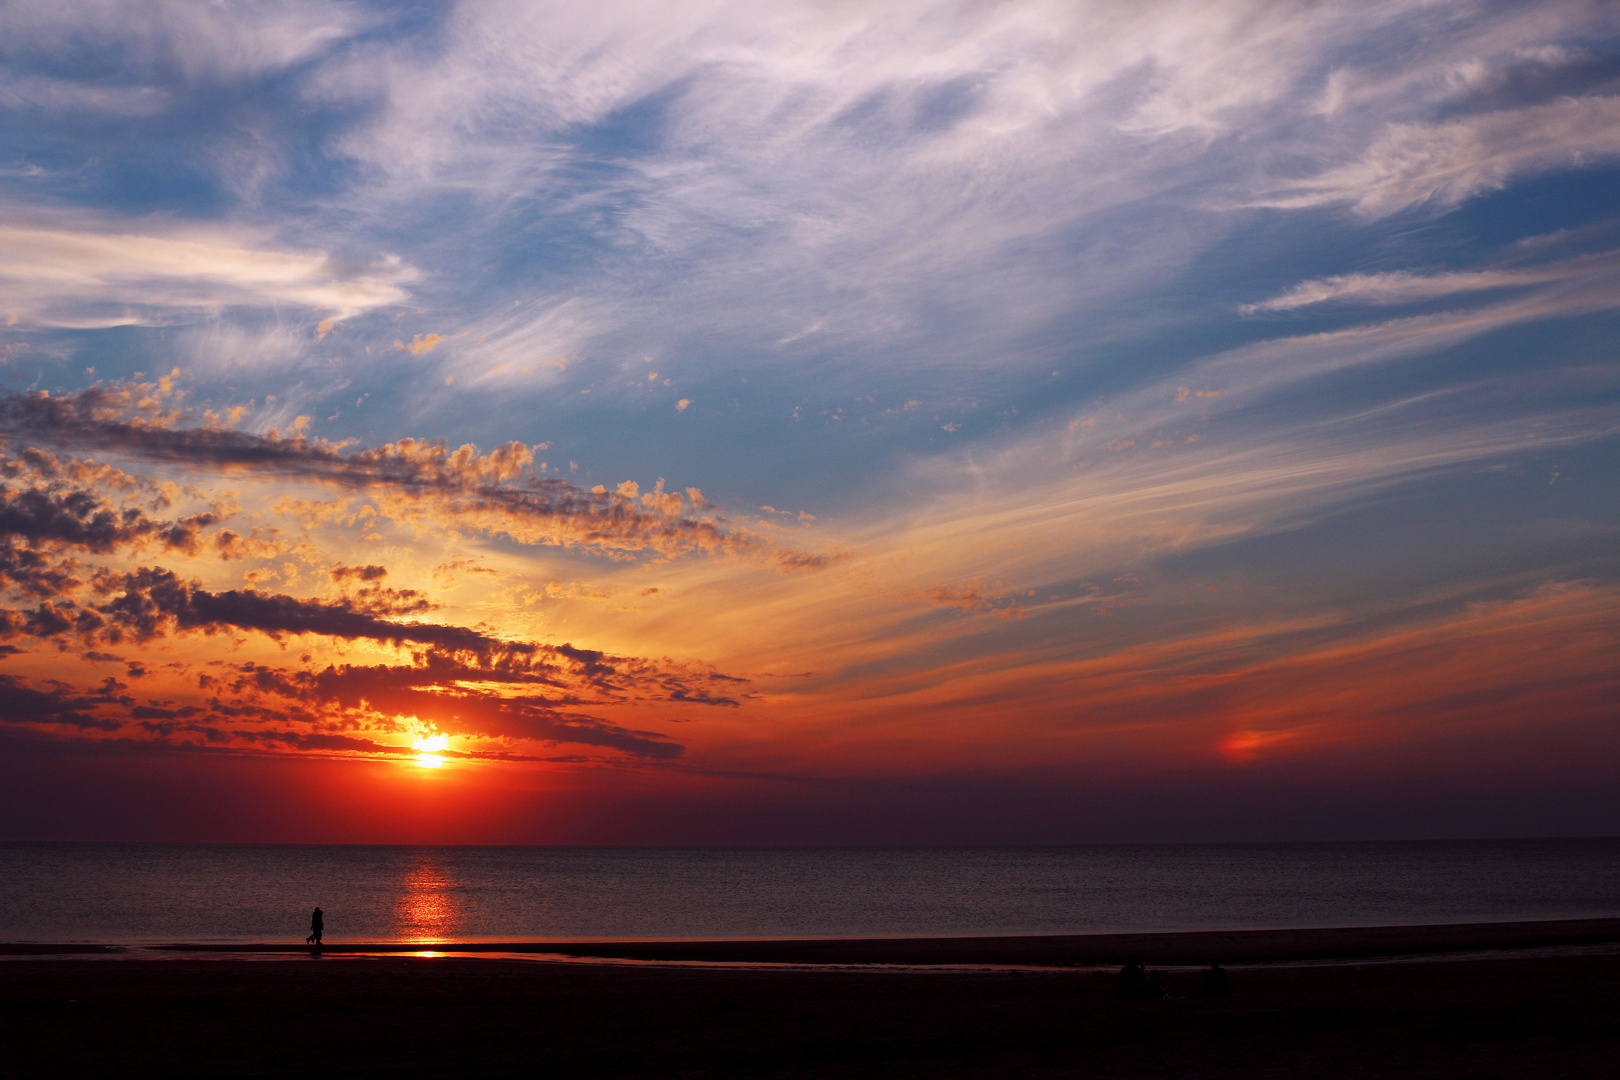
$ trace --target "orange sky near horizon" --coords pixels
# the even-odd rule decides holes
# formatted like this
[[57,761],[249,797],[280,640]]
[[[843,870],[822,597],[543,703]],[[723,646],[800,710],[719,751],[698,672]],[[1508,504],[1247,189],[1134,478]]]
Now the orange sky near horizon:
[[[1336,757],[1435,754],[1434,746],[1526,734],[1553,717],[1566,729],[1605,723],[1620,690],[1611,646],[1616,588],[1598,581],[1503,585],[1494,597],[1458,603],[1444,588],[1356,608],[1323,606],[1317,584],[1245,568],[1239,581],[1174,577],[1141,556],[1109,564],[1122,551],[1150,549],[1175,513],[1183,536],[1209,529],[1201,504],[1159,502],[1150,520],[1091,518],[1097,542],[1080,586],[969,577],[1006,544],[1008,570],[1042,563],[1003,537],[1047,532],[1050,521],[1012,522],[992,507],[981,529],[953,516],[950,533],[985,536],[979,545],[938,541],[927,521],[873,540],[812,522],[772,531],[684,496],[582,490],[539,474],[527,449],[484,455],[407,443],[372,451],[188,420],[183,389],[169,381],[11,399],[11,418],[61,447],[5,452],[8,585],[32,600],[7,615],[9,689],[23,695],[21,725],[48,744],[172,755],[191,764],[230,757],[322,762],[318,774],[355,789],[319,801],[344,808],[326,822],[334,837],[444,838],[514,831],[492,824],[490,806],[526,806],[517,834],[545,841],[548,791],[653,792],[666,799],[728,798],[761,786],[910,783],[941,777],[1007,778],[1044,770],[1235,773],[1264,764],[1330,771]],[[443,767],[424,771],[417,760],[430,737]]]

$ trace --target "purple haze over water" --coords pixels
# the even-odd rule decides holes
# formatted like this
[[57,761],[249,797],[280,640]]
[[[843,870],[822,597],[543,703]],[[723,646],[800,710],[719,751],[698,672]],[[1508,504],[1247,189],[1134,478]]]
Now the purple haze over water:
[[128,943],[301,941],[313,906],[324,908],[327,942],[948,935],[1149,931],[1258,927],[1364,925],[1620,916],[1620,838],[1436,842],[955,848],[634,848],[195,845],[0,843],[0,940]]

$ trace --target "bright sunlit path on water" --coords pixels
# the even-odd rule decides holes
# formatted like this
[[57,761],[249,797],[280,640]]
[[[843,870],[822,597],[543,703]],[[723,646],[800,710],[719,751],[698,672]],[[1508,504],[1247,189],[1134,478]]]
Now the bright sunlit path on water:
[[435,857],[423,854],[414,859],[400,882],[400,891],[394,905],[389,936],[402,940],[428,945],[436,944],[454,937],[464,929],[460,915],[458,899],[462,889],[460,882]]

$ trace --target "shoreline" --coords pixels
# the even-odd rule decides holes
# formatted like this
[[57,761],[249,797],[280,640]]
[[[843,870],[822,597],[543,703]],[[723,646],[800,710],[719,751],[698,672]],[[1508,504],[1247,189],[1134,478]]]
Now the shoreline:
[[[1203,965],[1212,959],[1241,964],[1440,956],[1451,954],[1620,944],[1620,918],[1511,922],[1060,935],[911,938],[779,939],[640,941],[544,941],[328,942],[319,950],[325,957],[433,952],[531,954],[624,961],[818,965],[985,965],[1063,968],[1118,966],[1128,954],[1139,954],[1147,963],[1171,966]],[[94,956],[124,953],[133,948],[164,953],[309,954],[315,950],[303,943],[174,943],[134,946],[99,943],[40,943],[0,943],[0,957]]]

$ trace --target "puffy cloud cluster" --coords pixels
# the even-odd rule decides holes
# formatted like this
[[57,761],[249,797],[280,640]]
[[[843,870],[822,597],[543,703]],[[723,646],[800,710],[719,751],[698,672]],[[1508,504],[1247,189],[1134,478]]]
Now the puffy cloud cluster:
[[[101,573],[85,586],[89,598],[45,600],[32,609],[0,608],[0,638],[56,643],[59,648],[136,645],[149,652],[193,631],[208,635],[251,632],[277,639],[308,637],[385,644],[410,653],[409,663],[366,666],[336,665],[318,672],[242,663],[196,677],[200,689],[213,692],[206,700],[179,708],[139,703],[112,679],[100,695],[85,695],[54,679],[51,690],[38,690],[19,677],[6,677],[0,722],[118,731],[132,724],[163,738],[185,731],[214,737],[224,723],[301,721],[310,728],[301,739],[328,729],[404,730],[402,718],[420,719],[448,732],[504,741],[518,740],[587,745],[654,760],[679,756],[682,747],[653,732],[631,730],[570,709],[595,702],[662,701],[732,706],[738,679],[563,645],[505,640],[460,626],[395,621],[350,600],[322,601],[247,590],[211,592],[158,567],[124,574]],[[90,648],[86,659],[113,659]],[[239,729],[232,736],[258,738]]]
[[143,550],[155,544],[163,549],[195,553],[202,530],[221,521],[220,513],[202,512],[171,521],[152,517],[142,506],[106,497],[95,489],[101,485],[138,492],[149,486],[118,470],[70,459],[65,461],[30,447],[17,456],[0,455],[0,585],[39,597],[52,597],[82,584],[74,575],[82,568],[74,557],[59,557],[62,551],[77,549],[101,555],[124,549]]
[[[218,568],[245,540],[222,524],[236,511],[224,501],[201,513],[168,514],[185,495],[173,483],[28,445],[0,457],[0,658],[35,673],[7,675],[0,689],[0,721],[51,735],[140,737],[164,746],[189,739],[216,748],[393,754],[401,748],[353,732],[397,733],[425,724],[484,743],[463,755],[526,759],[514,745],[563,743],[635,760],[672,760],[683,748],[659,733],[622,726],[582,710],[605,705],[735,706],[743,681],[704,668],[523,639],[425,618],[437,605],[419,590],[391,587],[386,566],[330,561],[324,575],[339,595],[306,597],[255,588],[217,588],[145,559],[168,554]],[[681,519],[680,495],[595,494],[539,481],[526,468],[531,454],[517,443],[486,455],[413,441],[362,451],[308,439],[252,435],[220,427],[178,428],[162,392],[123,386],[63,398],[21,394],[0,401],[0,423],[10,438],[54,442],[59,449],[94,449],[151,466],[175,463],[391,491],[396,504],[419,513],[470,513],[469,506],[497,507],[508,534],[539,535],[550,521],[552,542],[670,554],[699,550],[755,556],[764,544],[733,536],[712,522]],[[156,679],[162,696],[139,697],[110,677],[94,690],[75,688],[88,664],[124,661],[133,679]],[[227,658],[253,639],[305,649],[300,666]],[[357,646],[393,659],[375,664],[319,663],[314,653]],[[132,647],[143,659],[126,661],[109,650]],[[161,660],[197,652],[214,659]],[[49,673],[64,662],[71,669],[63,679]]]
[[0,433],[78,451],[93,451],[161,465],[217,469],[365,491],[386,514],[407,521],[432,521],[458,529],[508,536],[519,543],[570,546],[621,555],[652,554],[666,558],[695,553],[760,561],[788,572],[820,569],[835,560],[830,556],[794,551],[708,518],[683,513],[685,498],[658,485],[653,491],[582,489],[562,479],[534,473],[532,449],[513,441],[482,455],[470,444],[451,450],[443,442],[406,439],[374,448],[355,448],[301,435],[257,434],[217,425],[181,426],[182,416],[141,386],[95,387],[67,395],[17,394],[0,397]]

